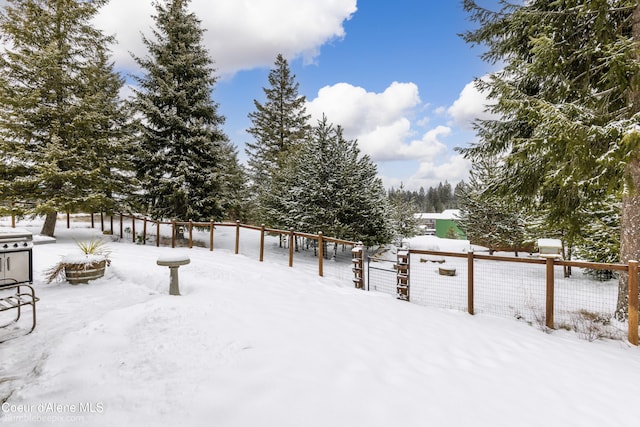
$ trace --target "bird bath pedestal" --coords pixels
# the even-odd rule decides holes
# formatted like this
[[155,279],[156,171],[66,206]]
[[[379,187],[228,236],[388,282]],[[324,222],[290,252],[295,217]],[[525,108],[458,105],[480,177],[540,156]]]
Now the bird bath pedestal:
[[188,256],[172,255],[174,256],[164,256],[157,259],[157,265],[169,267],[170,271],[170,284],[169,295],[180,295],[179,288],[178,272],[178,268],[182,265],[186,265],[190,263],[190,260]]

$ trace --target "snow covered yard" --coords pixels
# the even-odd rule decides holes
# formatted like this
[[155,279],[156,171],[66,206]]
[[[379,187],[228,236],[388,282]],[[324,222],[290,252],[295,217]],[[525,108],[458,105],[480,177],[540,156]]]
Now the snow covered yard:
[[[37,327],[34,333],[0,344],[0,399],[6,399],[0,412],[0,422],[8,425],[167,426],[473,426],[636,426],[640,420],[636,409],[640,388],[640,350],[621,341],[586,342],[570,332],[543,333],[523,323],[482,315],[473,317],[461,312],[440,310],[402,302],[386,294],[353,289],[350,279],[319,278],[310,259],[308,268],[289,268],[274,254],[263,262],[225,249],[171,249],[120,242],[110,243],[113,261],[104,278],[85,285],[45,284],[42,273],[76,245],[71,238],[85,238],[98,232],[87,229],[58,230],[59,242],[34,247],[35,288],[39,298]],[[155,265],[158,257],[179,251],[191,257],[191,264],[179,268],[181,296],[168,296],[169,269]]]

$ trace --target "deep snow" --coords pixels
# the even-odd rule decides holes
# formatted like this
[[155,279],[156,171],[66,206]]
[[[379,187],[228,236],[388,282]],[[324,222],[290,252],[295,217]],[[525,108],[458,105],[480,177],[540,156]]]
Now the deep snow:
[[[398,300],[384,293],[355,290],[349,278],[350,264],[341,265],[345,276],[317,277],[314,260],[297,259],[291,269],[271,242],[265,262],[224,249],[172,249],[121,242],[110,243],[112,263],[105,277],[86,285],[73,286],[63,282],[45,283],[43,272],[76,247],[73,240],[100,234],[87,228],[59,229],[57,243],[37,245],[34,249],[35,288],[39,298],[37,327],[33,333],[0,344],[0,399],[8,398],[0,410],[0,422],[10,425],[157,426],[316,426],[320,427],[391,426],[636,426],[640,421],[636,405],[640,394],[640,350],[622,341],[585,342],[571,332],[555,331],[548,335],[527,324],[495,317],[428,308]],[[179,269],[181,296],[169,296],[169,268],[156,265],[157,258],[187,255],[192,261]]]

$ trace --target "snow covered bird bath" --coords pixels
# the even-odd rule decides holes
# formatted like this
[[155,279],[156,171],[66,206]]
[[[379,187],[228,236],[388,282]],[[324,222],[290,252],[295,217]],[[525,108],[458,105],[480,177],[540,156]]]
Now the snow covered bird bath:
[[180,295],[179,288],[178,268],[183,265],[186,265],[190,263],[190,259],[188,256],[180,255],[163,255],[157,259],[157,265],[161,266],[165,266],[169,267],[170,271],[170,286],[169,295]]

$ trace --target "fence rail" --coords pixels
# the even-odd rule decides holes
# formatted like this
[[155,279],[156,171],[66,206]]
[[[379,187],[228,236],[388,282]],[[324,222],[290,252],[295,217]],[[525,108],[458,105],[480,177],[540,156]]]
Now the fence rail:
[[[244,224],[239,221],[233,222],[223,222],[167,221],[155,220],[140,216],[125,214],[116,214],[118,226],[117,231],[121,239],[130,238],[132,242],[145,245],[152,241],[159,248],[163,239],[161,235],[161,226],[170,227],[170,239],[165,243],[175,249],[178,243],[178,236],[183,236],[189,248],[194,247],[194,229],[208,229],[209,239],[208,246],[210,251],[214,251],[215,243],[215,231],[217,227],[235,227],[234,254],[240,254],[240,234],[242,229],[260,231],[259,254],[259,261],[264,262],[265,238],[266,234],[277,235],[282,238],[288,248],[288,266],[293,268],[295,249],[299,243],[297,239],[301,238],[314,241],[317,249],[317,268],[319,276],[325,276],[325,260],[327,244],[334,244],[334,254],[337,254],[337,245],[355,246],[358,242],[332,237],[324,236],[322,232],[315,234],[295,231],[294,229],[285,230],[270,228],[263,225],[259,226]],[[109,230],[115,234],[114,221],[114,215],[109,218],[110,228],[105,228],[105,219],[103,214],[100,214],[100,224],[102,231]],[[95,227],[95,214],[90,214],[91,228]],[[67,214],[67,228],[70,227],[71,216]],[[142,230],[138,227],[142,222]]]
[[[542,328],[574,330],[590,339],[602,336],[620,337],[627,328],[627,338],[633,345],[638,345],[638,261],[631,261],[627,264],[611,264],[536,258],[521,258],[469,253],[461,253],[419,250],[410,250],[409,277],[411,301],[423,305],[466,311],[470,314],[485,313],[514,318],[537,324]],[[367,288],[392,294],[396,293],[394,262],[375,260],[369,258]],[[628,309],[626,322],[620,322],[615,319],[618,297],[618,279],[598,280],[586,274],[587,270],[605,270],[628,274]]]

